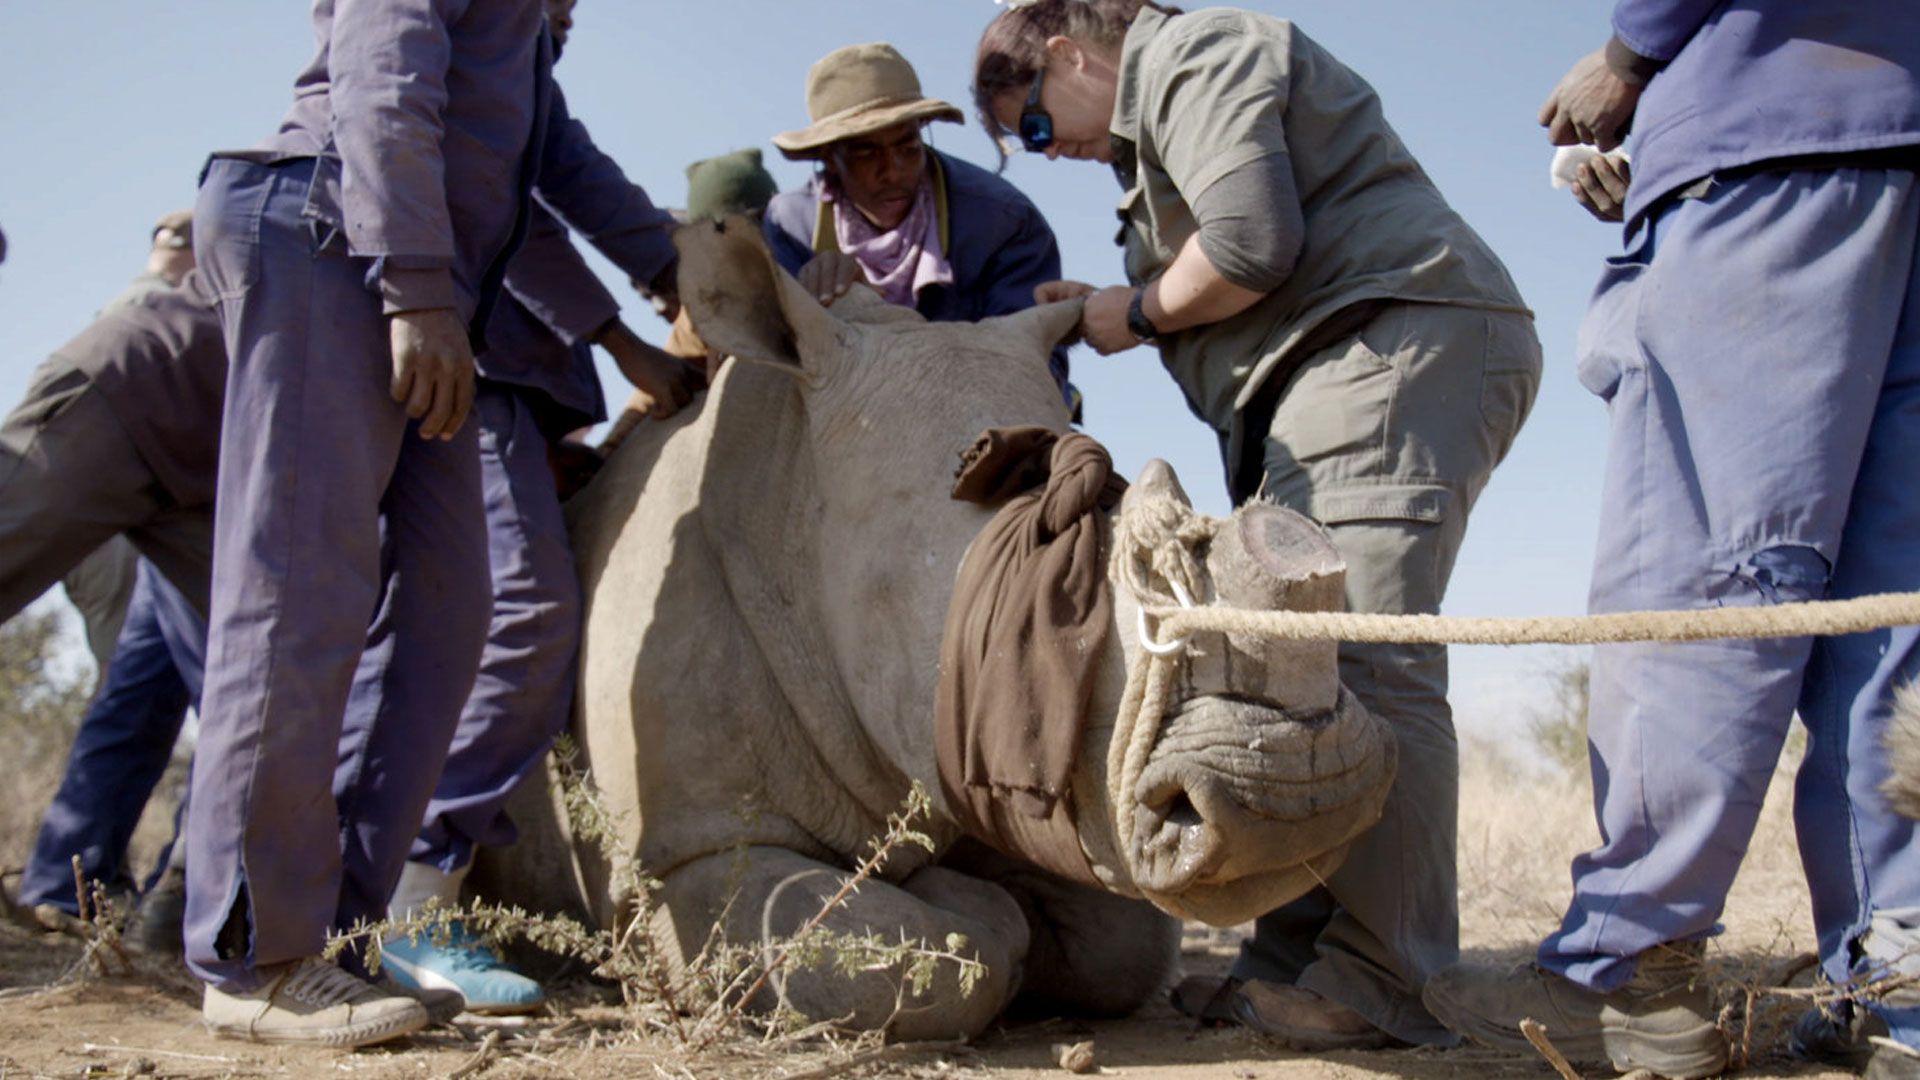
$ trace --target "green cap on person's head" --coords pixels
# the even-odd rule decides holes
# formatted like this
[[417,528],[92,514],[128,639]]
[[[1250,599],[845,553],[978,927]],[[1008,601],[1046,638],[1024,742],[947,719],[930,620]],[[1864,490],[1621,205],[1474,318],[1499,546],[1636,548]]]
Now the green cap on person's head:
[[749,148],[696,162],[687,167],[688,184],[687,213],[689,219],[696,220],[733,214],[754,214],[762,211],[777,192],[776,181],[763,166],[761,152],[756,148]]

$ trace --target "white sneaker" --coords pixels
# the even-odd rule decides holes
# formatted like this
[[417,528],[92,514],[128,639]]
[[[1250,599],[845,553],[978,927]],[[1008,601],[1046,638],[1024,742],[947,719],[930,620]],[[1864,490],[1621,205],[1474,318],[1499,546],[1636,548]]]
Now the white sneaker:
[[358,1048],[420,1030],[429,1024],[427,1009],[418,1001],[375,986],[316,956],[261,970],[270,977],[260,988],[242,993],[206,985],[203,1001],[203,1023],[216,1036],[266,1043],[297,1043]]

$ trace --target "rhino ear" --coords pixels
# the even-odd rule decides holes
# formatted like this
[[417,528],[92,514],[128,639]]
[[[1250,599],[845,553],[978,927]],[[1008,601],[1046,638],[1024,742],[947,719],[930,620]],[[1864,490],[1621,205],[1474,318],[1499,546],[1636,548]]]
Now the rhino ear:
[[1000,316],[989,320],[1036,343],[1039,352],[1047,352],[1076,332],[1082,316],[1083,300],[1075,299],[1032,307],[1010,315]]
[[700,338],[718,352],[755,361],[811,371],[833,354],[839,322],[776,263],[756,224],[736,214],[721,221],[704,221],[678,228],[672,237],[680,256],[678,283],[680,295]]

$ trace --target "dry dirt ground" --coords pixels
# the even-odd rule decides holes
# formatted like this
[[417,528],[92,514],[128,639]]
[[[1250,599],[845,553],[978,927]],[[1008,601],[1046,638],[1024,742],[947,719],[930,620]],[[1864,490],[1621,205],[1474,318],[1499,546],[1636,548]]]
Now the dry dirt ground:
[[[1283,1051],[1238,1028],[1198,1029],[1160,1001],[1127,1020],[1094,1023],[1049,1019],[1010,1024],[965,1047],[880,1049],[818,1042],[780,1049],[740,1040],[692,1057],[662,1039],[635,1036],[605,992],[581,985],[562,992],[556,1014],[505,1027],[464,1022],[382,1048],[348,1052],[264,1048],[212,1039],[197,1023],[198,987],[175,965],[137,958],[133,970],[39,991],[73,968],[81,953],[74,940],[0,925],[0,1080],[22,1077],[428,1077],[740,1077],[904,1076],[1005,1079],[1068,1076],[1055,1062],[1055,1046],[1091,1040],[1101,1075],[1188,1080],[1397,1077],[1409,1080],[1553,1075],[1543,1061],[1480,1050],[1346,1052],[1310,1057]],[[1465,751],[1460,846],[1462,937],[1469,959],[1515,962],[1555,921],[1568,893],[1567,862],[1595,841],[1585,778],[1518,766],[1489,746],[1468,744]],[[1748,1044],[1750,1076],[1844,1076],[1794,1064],[1782,1052],[1781,1027],[1800,1006],[1794,999],[1768,995],[1749,1001],[1741,985],[1759,972],[1777,971],[1811,944],[1810,923],[1789,821],[1783,769],[1712,953],[1730,1009],[1725,1022]],[[1235,932],[1189,929],[1185,960],[1189,971],[1224,971],[1238,939]],[[24,840],[0,831],[0,866],[19,866]]]

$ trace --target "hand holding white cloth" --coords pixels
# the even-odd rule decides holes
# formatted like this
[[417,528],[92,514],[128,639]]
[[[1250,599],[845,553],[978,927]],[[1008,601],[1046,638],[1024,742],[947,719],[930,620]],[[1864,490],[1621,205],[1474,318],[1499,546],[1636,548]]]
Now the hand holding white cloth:
[[1603,154],[1595,147],[1589,144],[1576,144],[1556,148],[1550,167],[1550,182],[1554,189],[1568,189],[1574,184],[1579,166],[1597,157],[1605,157],[1617,163],[1624,162],[1630,163],[1631,159],[1624,147]]

